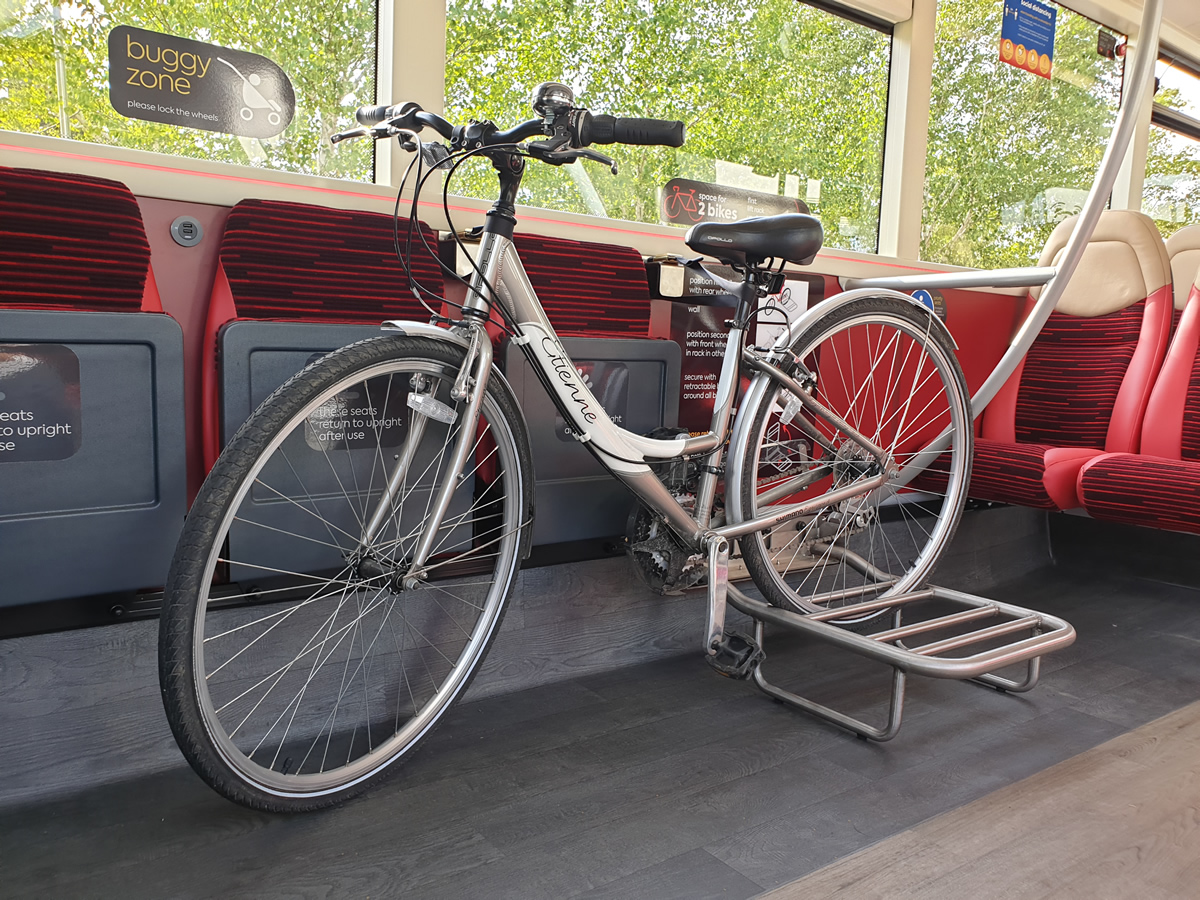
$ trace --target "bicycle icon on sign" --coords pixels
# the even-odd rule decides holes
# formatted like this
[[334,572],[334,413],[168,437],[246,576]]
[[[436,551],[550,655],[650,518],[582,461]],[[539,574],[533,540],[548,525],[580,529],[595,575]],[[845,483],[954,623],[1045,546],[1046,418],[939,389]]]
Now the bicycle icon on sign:
[[696,197],[696,189],[693,188],[683,192],[679,184],[671,184],[672,194],[663,197],[664,216],[670,223],[686,218],[695,223],[703,221],[703,217],[699,209],[699,202]]

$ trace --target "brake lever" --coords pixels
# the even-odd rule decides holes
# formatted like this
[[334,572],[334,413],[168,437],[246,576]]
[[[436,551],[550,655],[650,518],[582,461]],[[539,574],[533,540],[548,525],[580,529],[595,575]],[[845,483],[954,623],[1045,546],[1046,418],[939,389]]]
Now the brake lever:
[[368,127],[361,127],[337,133],[330,136],[331,143],[336,144],[344,140],[368,137],[378,140],[390,137],[406,129],[399,128],[394,123],[398,120],[393,120]]
[[[613,175],[618,175],[618,167],[613,159],[588,148],[568,148],[561,150],[543,150],[539,153],[533,154],[538,158],[553,165],[571,164],[582,158],[601,163],[608,167]],[[530,145],[531,151],[535,145]]]
[[367,128],[362,127],[346,131],[337,133],[330,136],[330,142],[335,145],[345,140],[371,136],[371,131]]

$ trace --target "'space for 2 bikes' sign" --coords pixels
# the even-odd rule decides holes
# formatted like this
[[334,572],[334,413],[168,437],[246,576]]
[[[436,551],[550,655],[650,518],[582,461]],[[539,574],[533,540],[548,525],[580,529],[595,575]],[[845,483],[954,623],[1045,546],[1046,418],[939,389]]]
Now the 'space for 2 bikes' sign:
[[664,221],[671,224],[690,225],[705,222],[733,222],[743,218],[800,212],[808,213],[809,209],[802,201],[788,197],[675,177],[666,183],[662,195],[662,214]]
[[110,32],[108,40],[111,103],[115,110],[126,117],[247,137],[270,138],[282,132],[289,124],[295,112],[295,94],[288,77],[276,63],[260,55],[121,25]]

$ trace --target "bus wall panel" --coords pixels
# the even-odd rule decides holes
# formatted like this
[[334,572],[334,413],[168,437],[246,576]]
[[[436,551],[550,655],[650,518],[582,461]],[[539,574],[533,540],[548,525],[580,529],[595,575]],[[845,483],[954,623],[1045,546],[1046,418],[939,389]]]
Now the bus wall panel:
[[[154,270],[164,311],[173,317],[182,328],[185,375],[184,403],[188,425],[187,462],[188,502],[194,497],[206,473],[203,466],[200,439],[200,377],[206,314],[216,270],[222,232],[230,211],[229,207],[142,197],[137,197],[151,251],[151,264]],[[181,215],[196,219],[204,231],[199,245],[184,247],[176,243],[170,235],[170,224]]]

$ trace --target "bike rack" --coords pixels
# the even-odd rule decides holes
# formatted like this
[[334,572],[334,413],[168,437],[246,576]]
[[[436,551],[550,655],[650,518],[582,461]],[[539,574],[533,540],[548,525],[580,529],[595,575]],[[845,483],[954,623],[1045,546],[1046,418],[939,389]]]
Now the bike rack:
[[[915,591],[804,615],[781,609],[746,595],[733,584],[727,586],[727,602],[755,620],[755,643],[762,649],[765,623],[779,625],[891,666],[893,670],[890,704],[885,727],[877,727],[772,684],[764,676],[760,659],[750,673],[756,685],[771,697],[880,743],[892,739],[900,729],[908,673],[946,679],[969,680],[1007,692],[1025,692],[1037,685],[1041,655],[1069,646],[1076,639],[1075,629],[1063,619],[1017,606],[935,586]],[[873,611],[891,612],[889,627],[870,633],[858,633],[835,624],[836,620]],[[953,612],[902,624],[903,615],[929,600],[958,608]],[[1027,664],[1025,677],[1019,681],[994,674],[998,670],[1023,662]],[[939,639],[909,647],[904,640],[937,632],[950,632]],[[985,645],[969,655],[949,655],[975,645]],[[974,626],[992,620],[999,620],[980,628]]]

